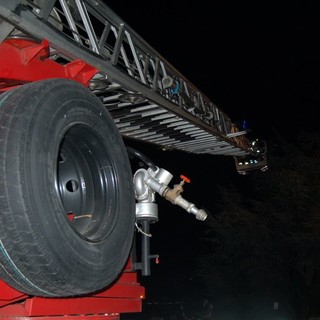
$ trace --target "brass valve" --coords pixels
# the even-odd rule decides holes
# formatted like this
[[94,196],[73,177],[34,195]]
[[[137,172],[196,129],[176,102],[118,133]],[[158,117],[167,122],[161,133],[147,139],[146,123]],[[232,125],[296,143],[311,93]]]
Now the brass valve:
[[188,201],[181,196],[181,194],[183,191],[183,185],[186,183],[191,183],[190,179],[183,175],[180,175],[181,180],[179,184],[173,185],[175,186],[171,189],[168,187],[163,191],[162,196],[173,204],[178,205],[183,208],[188,212],[194,214],[198,220],[204,221],[207,217],[207,213],[202,209],[198,209],[194,204]]
[[168,187],[163,193],[163,197],[167,200],[174,204],[176,204],[176,198],[184,191],[183,186],[185,183],[189,183],[191,182],[190,179],[183,175],[180,175],[181,180],[179,184],[175,184],[173,188],[171,189]]

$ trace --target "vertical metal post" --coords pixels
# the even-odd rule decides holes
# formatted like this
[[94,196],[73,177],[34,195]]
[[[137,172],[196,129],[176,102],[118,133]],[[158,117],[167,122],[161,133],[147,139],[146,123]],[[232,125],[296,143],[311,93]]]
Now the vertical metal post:
[[147,276],[149,276],[151,272],[150,269],[150,238],[151,237],[147,236],[150,232],[150,221],[148,220],[142,220],[141,223],[143,232],[142,235],[142,242],[141,246],[142,252],[141,256],[142,268],[142,275]]

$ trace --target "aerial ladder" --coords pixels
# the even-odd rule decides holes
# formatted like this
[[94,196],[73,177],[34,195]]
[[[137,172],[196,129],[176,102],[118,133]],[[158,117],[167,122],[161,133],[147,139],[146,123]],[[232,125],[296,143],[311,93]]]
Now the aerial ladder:
[[[0,192],[0,319],[94,319],[119,319],[121,313],[140,312],[145,291],[136,278],[138,270],[144,275],[150,275],[150,261],[157,260],[159,256],[150,254],[149,233],[150,224],[158,221],[158,209],[155,200],[158,195],[181,207],[201,221],[206,219],[207,213],[181,196],[184,184],[190,182],[183,174],[179,183],[170,188],[171,173],[155,164],[143,153],[124,142],[135,141],[160,147],[164,150],[175,150],[188,153],[232,156],[239,174],[246,174],[254,170],[267,171],[266,145],[264,141],[247,139],[247,128],[238,126],[226,114],[147,43],[109,7],[102,0],[0,0]],[[134,248],[136,231],[142,233],[141,256],[138,262]],[[145,165],[132,174],[131,158],[136,158]]]

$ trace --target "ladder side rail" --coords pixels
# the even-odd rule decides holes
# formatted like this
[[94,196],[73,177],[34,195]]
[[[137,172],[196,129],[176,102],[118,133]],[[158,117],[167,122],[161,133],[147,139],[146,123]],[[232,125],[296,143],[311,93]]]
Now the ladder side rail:
[[120,65],[119,61],[120,57],[122,60],[122,64],[128,75],[134,78],[134,71],[131,64],[130,60],[124,47],[123,40],[126,34],[124,25],[121,25],[117,32],[116,28],[112,26],[111,28],[113,32],[116,39],[116,41],[114,49],[111,57],[111,61],[113,65],[118,66]]
[[0,30],[1,30],[0,35],[0,43],[6,39],[12,32],[15,28],[13,25],[4,20],[2,20],[2,22],[0,18]]
[[[125,29],[125,33],[131,49],[133,56],[134,60],[135,61],[131,64],[136,65],[138,72],[140,80],[142,83],[146,84],[145,75],[142,70],[137,55],[138,49],[141,54],[140,59],[144,56],[146,57],[148,52],[148,59],[150,59],[150,53],[152,53],[154,57],[160,58],[164,63],[164,65],[171,69],[170,71],[176,78],[180,78],[183,82],[188,90],[186,90],[187,95],[193,100],[197,100],[201,99],[208,102],[207,105],[210,105],[210,100],[205,96],[177,70],[172,66],[157,52],[148,44],[136,34],[134,30],[127,25],[122,22],[121,26]],[[230,125],[226,125],[230,119],[221,110],[220,114],[221,120],[223,124],[223,132],[226,134],[230,133]],[[122,21],[115,13],[111,13],[111,17],[116,17],[116,21]],[[123,52],[126,67],[130,65],[129,64],[127,58]],[[129,74],[132,76],[132,71],[128,69]],[[198,107],[199,103],[194,102],[196,107]],[[82,0],[77,0],[77,3],[82,3]],[[175,98],[171,101],[175,103]],[[89,4],[92,2],[87,0]],[[202,110],[207,112],[210,110]],[[108,11],[106,14],[110,13]]]
[[[49,20],[39,19],[38,12],[27,10],[12,10],[13,5],[12,2],[7,3],[5,0],[0,0],[0,15],[9,20],[19,29],[40,39],[45,37],[55,49],[71,59],[80,59],[88,63],[93,66],[99,66],[99,70],[106,73],[111,80],[132,91],[140,93],[148,99],[155,102],[173,112],[204,129],[218,136],[232,145],[239,147],[234,141],[228,138],[223,130],[216,130],[218,129],[199,119],[192,114],[178,108],[177,107],[178,102],[168,101],[168,94],[159,87],[164,76],[169,73],[174,75],[178,79],[182,79],[190,90],[197,93],[198,89],[191,83],[159,54],[133,31],[127,25],[124,30],[129,33],[135,47],[140,51],[151,57],[151,61],[160,61],[161,68],[158,68],[157,78],[158,80],[153,82],[153,87],[149,87],[129,75],[119,71],[118,65],[112,65],[109,58],[92,51],[87,47],[79,48],[79,42],[73,44],[65,37],[58,37]],[[123,22],[110,9],[110,13],[108,7],[96,0],[86,0],[85,3],[94,4],[98,3],[99,11],[99,17],[103,13],[104,17],[113,27],[118,29],[120,26],[114,26],[112,22],[116,21]],[[207,97],[201,94],[204,100],[210,102]],[[220,116],[224,119],[224,114],[220,109]],[[158,91],[153,89],[156,82]],[[18,0],[13,1],[16,5],[20,3]],[[47,0],[47,3],[52,4],[51,0]],[[105,16],[108,12],[111,18]],[[19,17],[14,17],[15,13]],[[105,20],[103,26],[105,26]]]
[[[126,36],[128,40],[129,44],[130,47],[133,54],[133,58],[138,71],[139,76],[142,83],[146,84],[146,82],[145,73],[144,73],[140,63],[140,58],[142,62],[143,61],[149,61],[150,57],[144,56],[141,54],[139,60],[138,53],[139,51],[136,50],[135,46],[131,37],[130,33],[126,31]],[[147,72],[148,70],[149,69],[144,70]],[[145,59],[142,59],[143,58]]]
[[83,44],[82,40],[79,34],[77,26],[73,18],[70,10],[66,1],[64,0],[60,0],[60,3],[65,17],[67,21],[69,27],[71,31],[73,37],[75,41],[79,43],[79,44]]
[[141,59],[141,57],[139,54],[139,62],[141,63],[143,76],[144,77],[146,81],[148,81],[149,86],[152,86],[153,88],[153,79],[151,77],[150,73],[148,72],[150,67],[151,69],[152,67],[150,60],[150,57],[148,56],[144,59],[146,60]]
[[152,84],[152,88],[155,93],[160,86],[161,84],[161,82],[158,76],[161,69],[160,59],[156,58],[156,61],[150,60],[152,68],[153,68],[154,72],[154,76]]
[[84,2],[80,0],[75,0],[80,14],[84,23],[84,26],[87,32],[89,38],[91,51],[101,54],[99,47],[97,36],[95,32],[89,16],[88,11],[86,7]]
[[105,21],[103,29],[103,31],[99,40],[99,47],[101,51],[102,54],[107,58],[111,56],[110,51],[103,45],[106,43],[109,33],[111,29],[111,24],[107,21]]

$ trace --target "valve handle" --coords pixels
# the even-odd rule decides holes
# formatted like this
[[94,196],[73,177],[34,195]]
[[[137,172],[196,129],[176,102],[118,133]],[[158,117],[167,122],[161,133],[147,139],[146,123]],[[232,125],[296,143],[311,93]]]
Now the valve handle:
[[190,179],[183,175],[180,175],[180,177],[184,182],[189,183],[191,182]]

